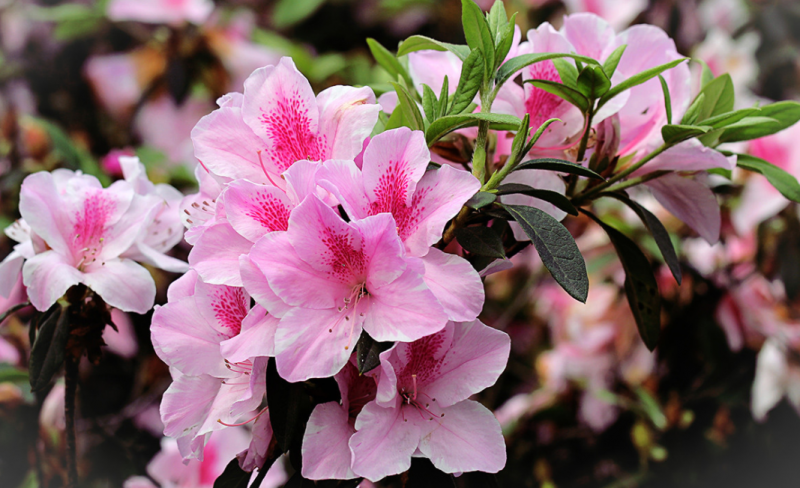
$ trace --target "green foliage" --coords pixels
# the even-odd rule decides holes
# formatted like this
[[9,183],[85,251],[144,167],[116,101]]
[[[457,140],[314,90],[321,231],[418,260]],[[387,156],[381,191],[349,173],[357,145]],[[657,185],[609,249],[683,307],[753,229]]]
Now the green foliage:
[[398,105],[394,111],[402,111],[404,119],[412,130],[424,130],[425,126],[423,118],[415,101],[410,93],[406,88],[396,83],[392,83],[398,95]]
[[240,468],[238,459],[234,457],[227,465],[223,473],[218,476],[213,485],[214,488],[247,488],[252,474],[244,471]]
[[589,66],[583,67],[576,81],[577,90],[581,93],[588,99],[592,101],[603,96],[611,87],[611,82],[601,66]]
[[603,177],[592,170],[581,165],[568,161],[552,158],[541,158],[522,162],[516,167],[515,171],[531,169],[555,171],[598,179],[603,179]]
[[356,360],[359,373],[363,374],[372,370],[380,365],[380,354],[391,347],[393,343],[377,342],[373,339],[364,331],[361,335],[356,345]]
[[583,113],[587,113],[591,105],[590,100],[582,93],[576,89],[560,83],[548,80],[525,80],[525,82],[554,95],[559,97],[577,107]]
[[483,57],[485,69],[484,74],[484,79],[489,79],[495,67],[495,50],[494,39],[487,20],[479,6],[472,0],[462,0],[462,24],[464,31],[466,42],[471,50],[479,50]]
[[514,76],[517,72],[523,68],[540,61],[564,58],[570,58],[580,61],[584,63],[598,65],[599,63],[594,59],[584,56],[566,53],[538,53],[536,54],[526,54],[515,57],[509,60],[498,69],[495,79],[497,86],[502,85]]
[[609,79],[612,77],[616,70],[621,58],[625,51],[628,45],[622,45],[617,48],[608,56],[606,60],[603,64],[603,69],[606,75]]
[[505,252],[502,240],[495,230],[489,227],[481,226],[475,227],[465,227],[456,230],[456,239],[463,248],[472,254],[494,258],[505,258]]
[[578,211],[566,196],[556,191],[534,188],[527,185],[516,183],[507,183],[498,186],[496,194],[499,196],[511,194],[521,194],[547,201],[568,214],[578,216]]
[[783,196],[792,201],[800,203],[800,184],[795,177],[784,170],[760,158],[745,154],[737,154],[737,166],[750,171],[758,173],[766,177],[770,184],[778,190]]
[[48,385],[54,376],[60,369],[64,362],[65,347],[69,336],[69,305],[60,301],[52,306],[37,319],[37,331],[31,351],[29,362],[29,378],[32,391],[39,391]]
[[496,199],[496,194],[482,191],[479,191],[468,200],[465,204],[466,206],[477,210],[478,209],[485,207],[493,203]]
[[408,38],[402,42],[398,48],[397,57],[402,56],[414,52],[422,50],[449,51],[453,53],[463,61],[467,58],[471,51],[470,46],[452,44],[439,41],[425,36],[416,35]]
[[662,87],[662,90],[665,102],[665,107],[667,118],[667,124],[672,125],[672,107],[671,98],[668,86],[666,81],[660,73],[658,77]]
[[458,115],[451,115],[442,117],[430,124],[426,131],[426,138],[429,147],[445,135],[455,130],[467,127],[476,126],[482,121],[488,122],[491,129],[498,130],[509,130],[514,131],[518,130],[521,122],[518,118],[510,115],[487,113],[466,113]]
[[734,124],[729,125],[719,137],[719,143],[732,142],[737,142],[755,139],[779,132],[791,126],[800,121],[800,103],[793,101],[782,101],[760,107],[759,117],[747,117]]
[[602,106],[609,101],[621,93],[629,89],[644,83],[657,76],[667,70],[676,67],[688,58],[681,58],[646,70],[632,76],[610,89],[598,102],[598,108]]
[[325,0],[279,0],[275,6],[272,17],[273,24],[280,29],[290,27],[306,19],[312,15],[325,3]]
[[376,62],[382,67],[396,80],[401,77],[408,86],[413,86],[413,82],[405,67],[398,61],[397,57],[375,40],[368,37],[367,42],[368,46]]
[[465,111],[478,93],[482,84],[484,77],[484,59],[480,50],[474,49],[463,63],[459,82],[453,97],[452,105],[447,112],[449,114],[459,114]]

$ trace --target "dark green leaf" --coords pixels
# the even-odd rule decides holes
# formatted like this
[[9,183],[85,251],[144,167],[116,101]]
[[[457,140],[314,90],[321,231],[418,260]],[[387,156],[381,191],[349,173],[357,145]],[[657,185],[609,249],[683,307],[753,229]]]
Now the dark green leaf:
[[586,113],[590,106],[590,101],[578,90],[567,86],[563,84],[548,80],[526,80],[523,82],[528,83],[534,86],[559,97],[574,105],[580,109],[582,113]]
[[379,354],[391,347],[392,343],[382,342],[377,342],[373,339],[364,331],[361,335],[356,345],[356,353],[357,365],[360,375],[368,372],[380,365],[380,359]]
[[[750,117],[744,119],[736,124],[742,124],[738,127],[728,126],[720,137],[720,142],[737,142],[755,139],[776,133],[789,127],[800,121],[800,103],[793,101],[782,101],[761,107],[759,114],[760,116],[772,119],[778,122],[769,122],[764,120],[760,123],[747,125],[742,123],[748,120]],[[755,119],[759,117],[752,117]]]
[[397,57],[413,52],[424,50],[449,51],[453,53],[463,61],[467,58],[471,51],[469,46],[450,44],[439,41],[423,36],[416,35],[408,38],[399,45]]
[[705,94],[705,99],[699,110],[698,117],[696,122],[701,122],[709,118],[732,111],[734,106],[734,90],[733,83],[729,74],[725,74],[716,78],[705,86],[700,93]]
[[610,81],[601,67],[588,65],[584,68],[578,76],[576,84],[577,90],[590,100],[594,100],[606,94],[612,85]]
[[766,177],[770,184],[778,190],[783,196],[792,201],[796,202],[800,202],[800,184],[795,177],[784,170],[760,158],[754,156],[743,154],[737,154],[737,166],[741,168],[761,174]]
[[423,109],[426,119],[430,122],[435,120],[438,104],[436,96],[431,88],[427,85],[423,83],[423,90],[422,103]]
[[746,118],[759,114],[760,110],[759,108],[746,108],[725,113],[703,120],[701,125],[712,127],[716,129],[732,125]]
[[681,120],[681,125],[691,125],[697,122],[701,108],[705,101],[705,93],[700,93],[690,105],[686,112]]
[[670,126],[672,123],[672,107],[671,98],[668,85],[666,81],[660,73],[658,77],[660,81],[665,102],[665,106],[667,117],[667,122]]
[[602,97],[598,103],[598,108],[621,93],[629,89],[644,83],[655,77],[661,73],[678,65],[686,60],[686,58],[682,58],[646,70],[634,75],[613,87]]
[[554,58],[552,61],[559,74],[560,79],[563,84],[570,87],[575,88],[577,84],[577,80],[579,73],[573,62],[571,62],[565,58]]
[[676,281],[680,286],[682,279],[682,275],[679,261],[668,232],[663,225],[654,214],[622,193],[604,193],[603,195],[614,198],[624,203],[636,213],[651,233],[664,259]]
[[472,126],[477,126],[480,121],[486,121],[490,122],[490,128],[494,130],[505,130],[514,131],[518,130],[521,122],[520,119],[510,115],[486,113],[466,113],[458,115],[450,115],[442,117],[431,123],[426,132],[426,139],[429,147],[445,135],[455,130]]
[[518,131],[516,133],[512,142],[511,151],[506,164],[513,164],[523,157],[523,151],[527,142],[529,131],[529,122],[530,116],[527,112],[523,118]]
[[530,65],[541,61],[560,58],[570,58],[581,61],[588,64],[599,64],[597,61],[591,58],[574,54],[562,53],[538,53],[534,54],[526,54],[514,57],[506,62],[498,69],[496,77],[496,84],[501,85],[513,77],[513,75],[523,68]]
[[459,83],[453,97],[453,102],[448,114],[460,114],[472,103],[481,86],[484,76],[484,59],[480,50],[473,50],[463,63]]
[[499,43],[504,32],[509,23],[508,17],[502,0],[496,0],[492,6],[487,16],[490,32],[494,35],[497,42]]
[[284,486],[284,488],[316,488],[316,485],[313,481],[303,478],[300,472],[295,472],[293,476],[288,480]]
[[481,227],[467,227],[456,229],[456,238],[458,242],[464,249],[473,254],[497,258],[505,258],[505,251],[501,237],[490,227],[479,226]]
[[223,473],[218,476],[214,483],[213,488],[247,488],[251,475],[251,473],[244,471],[240,468],[238,459],[234,457],[227,465]]
[[279,29],[289,27],[309,17],[323,4],[325,0],[279,0],[273,12],[272,19],[274,26]]
[[605,179],[592,170],[578,164],[563,160],[551,158],[541,158],[522,162],[513,171],[532,169],[555,171],[560,172],[598,179]]
[[30,383],[33,391],[40,390],[49,384],[52,378],[60,369],[64,362],[65,348],[69,335],[69,305],[58,302],[48,310],[39,327],[35,342],[31,350],[29,366]]
[[566,213],[577,216],[578,211],[566,196],[555,191],[534,188],[527,185],[516,183],[501,184],[497,189],[497,196],[512,194],[522,194],[543,200],[552,204]]
[[423,118],[416,103],[410,93],[402,86],[397,83],[392,83],[398,95],[398,105],[394,110],[402,110],[404,115],[405,120],[411,124],[409,127],[413,130],[424,130],[425,127]]
[[525,233],[531,240],[541,259],[555,280],[569,294],[574,298],[585,303],[588,293],[589,282],[584,260],[573,237],[565,227],[554,218],[538,208],[513,205],[502,205],[520,225]]
[[413,82],[407,71],[394,55],[374,39],[368,37],[367,43],[372,54],[377,63],[396,79],[399,77],[403,78],[408,86],[413,86]]
[[600,225],[608,235],[617,252],[626,274],[625,291],[641,337],[650,351],[654,350],[658,343],[660,332],[661,299],[657,283],[650,264],[647,258],[633,241],[616,229],[604,223],[591,213],[581,210]]
[[494,38],[490,30],[489,25],[480,7],[472,0],[462,0],[462,24],[467,44],[471,50],[480,50],[483,56],[486,70],[484,73],[488,77],[494,69],[495,55],[495,51]]
[[274,358],[269,358],[267,370],[267,403],[269,408],[270,420],[277,443],[282,452],[287,452],[290,448],[295,447],[301,442],[308,418],[313,408],[313,404],[302,383],[289,383],[280,376],[277,370]]
[[449,81],[447,76],[445,76],[443,82],[439,97],[439,106],[436,118],[444,116],[448,113],[449,109]]
[[5,321],[5,319],[12,315],[19,310],[28,306],[30,306],[30,302],[25,302],[11,307],[4,312],[0,314],[0,325]]
[[627,47],[627,45],[622,45],[617,48],[608,56],[606,60],[603,64],[603,69],[609,80],[613,75],[616,69],[623,54]]
[[495,61],[496,65],[502,64],[509,52],[511,47],[512,47],[515,28],[516,13],[514,13],[502,32],[499,32],[497,38],[495,56]]
[[484,207],[491,204],[496,200],[496,194],[480,191],[479,191],[468,200],[465,205],[476,210]]
[[559,122],[564,122],[559,119],[555,118],[551,118],[546,121],[539,127],[531,138],[531,139],[525,147],[521,154],[526,154],[531,151],[531,150],[535,144],[544,132],[552,123]]
[[8,364],[0,363],[0,383],[8,382],[15,383],[22,383],[29,380],[28,372],[24,371]]
[[664,125],[661,130],[663,139],[666,144],[671,145],[705,134],[711,130],[711,127],[703,126],[670,125]]

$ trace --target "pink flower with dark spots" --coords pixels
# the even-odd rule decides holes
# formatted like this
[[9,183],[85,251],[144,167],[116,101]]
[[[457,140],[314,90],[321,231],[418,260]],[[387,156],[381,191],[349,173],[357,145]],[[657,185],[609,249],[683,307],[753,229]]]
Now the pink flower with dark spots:
[[254,245],[249,255],[241,258],[242,277],[245,287],[260,305],[281,317],[275,337],[275,353],[278,371],[282,377],[293,382],[334,375],[344,367],[363,329],[377,341],[412,341],[441,329],[447,321],[447,315],[423,279],[424,265],[421,260],[406,255],[403,244],[398,236],[396,223],[390,214],[381,214],[347,222],[315,195],[309,195],[291,214],[287,231],[268,233]]
[[317,176],[318,184],[335,196],[351,219],[360,219],[385,213],[391,214],[394,218],[398,234],[410,255],[421,258],[425,267],[424,281],[440,302],[451,320],[474,320],[482,308],[484,297],[483,286],[479,276],[466,260],[431,247],[439,241],[448,221],[455,217],[466,201],[481,188],[477,178],[466,172],[449,166],[427,171],[430,155],[423,132],[400,128],[375,135],[365,150],[361,170],[352,161],[328,161],[319,171]]
[[364,406],[355,422],[356,432],[348,442],[352,456],[351,468],[356,475],[375,481],[409,469],[412,455],[421,455],[431,460],[435,467],[447,473],[474,471],[497,472],[505,466],[506,456],[500,426],[493,414],[479,403],[467,398],[494,384],[505,367],[510,352],[510,339],[506,334],[475,321],[466,323],[449,323],[442,331],[410,343],[400,343],[381,354],[381,372],[375,399]]
[[183,458],[202,457],[202,448],[210,433],[234,424],[241,417],[258,408],[265,392],[266,357],[273,354],[272,338],[278,320],[259,306],[251,308],[249,294],[242,288],[206,284],[199,280],[196,273],[191,271],[170,286],[167,305],[155,309],[151,329],[153,345],[160,358],[169,365],[174,381],[165,394],[160,408],[166,435],[177,438]]
[[20,213],[35,235],[41,238],[45,246],[39,253],[26,260],[23,269],[23,278],[31,303],[39,310],[46,310],[72,286],[83,283],[97,293],[110,305],[125,311],[144,313],[152,307],[155,294],[155,285],[149,272],[131,259],[121,257],[134,243],[147,221],[151,206],[147,199],[137,194],[128,182],[118,181],[105,190],[96,178],[66,170],[57,170],[51,173],[41,172],[28,176],[23,183],[20,196]]
[[327,89],[315,96],[308,81],[296,68],[292,60],[284,56],[277,65],[256,69],[244,83],[244,94],[234,93],[225,96],[218,101],[220,108],[202,119],[192,131],[196,157],[214,174],[235,179],[244,178],[253,182],[283,186],[280,175],[297,161],[306,160],[320,162],[332,159],[352,160],[361,152],[363,141],[368,137],[376,122],[380,109],[370,88],[335,86]]

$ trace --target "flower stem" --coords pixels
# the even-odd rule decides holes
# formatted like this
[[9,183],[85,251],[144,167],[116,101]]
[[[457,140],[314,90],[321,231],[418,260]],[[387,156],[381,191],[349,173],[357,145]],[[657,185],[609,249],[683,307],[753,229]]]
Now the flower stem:
[[78,370],[80,358],[74,358],[71,354],[67,354],[65,360],[65,394],[66,446],[67,488],[76,488],[78,479],[77,468],[76,438],[75,427],[75,404],[78,379]]
[[660,154],[672,146],[663,143],[661,146],[637,162],[629,166],[602,183],[589,189],[585,192],[575,197],[573,201],[574,204],[581,204],[602,191],[610,187],[615,183],[630,175]]

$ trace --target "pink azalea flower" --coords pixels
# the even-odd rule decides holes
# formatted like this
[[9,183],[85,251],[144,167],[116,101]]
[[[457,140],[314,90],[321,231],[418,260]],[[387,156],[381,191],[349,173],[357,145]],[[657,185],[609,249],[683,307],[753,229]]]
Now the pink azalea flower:
[[482,309],[484,297],[482,281],[468,262],[455,255],[446,254],[431,246],[440,240],[446,223],[455,217],[465,202],[480,189],[480,183],[470,173],[447,166],[427,172],[430,156],[423,132],[400,128],[375,135],[364,152],[361,171],[352,161],[329,161],[319,170],[318,183],[335,196],[352,220],[389,212],[394,217],[398,233],[410,255],[422,258],[425,265],[425,282],[444,307],[450,319],[463,321],[474,320]]
[[756,374],[752,389],[751,408],[754,418],[758,421],[766,421],[767,413],[785,396],[796,410],[800,414],[800,367],[790,357],[787,345],[782,341],[776,338],[768,338],[758,355],[756,367]]
[[226,184],[232,180],[216,176],[207,170],[201,163],[195,170],[195,176],[198,182],[199,189],[198,193],[188,195],[184,197],[180,204],[180,216],[186,229],[184,237],[188,244],[194,245],[202,234],[209,228],[225,218],[224,205],[218,199]]
[[147,220],[150,207],[146,199],[137,195],[129,183],[120,180],[104,190],[96,178],[66,170],[57,170],[52,173],[41,172],[28,176],[22,184],[20,199],[20,212],[32,231],[43,240],[47,248],[24,262],[23,277],[30,301],[39,310],[46,310],[73,285],[83,283],[97,293],[110,305],[125,311],[144,313],[152,307],[155,294],[155,285],[148,271],[137,263],[121,256],[135,242]]
[[[123,119],[131,114],[133,108],[140,99],[146,86],[144,81],[137,75],[141,69],[139,56],[135,51],[130,53],[91,56],[83,67],[84,75],[90,83],[99,102],[114,118]],[[147,51],[138,51],[143,54]]]
[[475,321],[467,323],[449,323],[442,331],[411,343],[400,343],[381,354],[381,370],[376,399],[365,405],[355,421],[356,432],[349,441],[352,458],[352,469],[355,474],[374,481],[409,469],[412,455],[421,455],[430,459],[436,468],[447,473],[474,471],[498,472],[505,465],[506,457],[504,443],[499,424],[492,413],[479,403],[468,399],[472,395],[494,384],[505,367],[510,349],[510,340],[506,334]]
[[170,366],[174,381],[163,397],[161,411],[166,435],[177,438],[183,458],[202,457],[202,448],[211,433],[237,421],[239,417],[258,408],[265,393],[266,356],[272,354],[270,331],[274,332],[275,319],[259,307],[250,308],[250,298],[242,288],[205,284],[191,271],[170,286],[167,305],[155,309],[151,329],[153,345],[160,358]]
[[352,479],[357,477],[351,468],[352,460],[348,443],[355,431],[355,423],[357,417],[365,405],[376,398],[377,384],[374,376],[379,375],[379,369],[361,376],[352,360],[335,376],[341,396],[341,402],[330,402],[317,405],[309,418],[303,440],[302,449],[303,460],[302,475],[308,479]]
[[406,255],[394,218],[387,213],[347,222],[315,195],[309,195],[291,214],[287,231],[268,233],[254,245],[249,255],[241,258],[243,282],[256,301],[281,318],[275,337],[275,352],[278,371],[282,377],[293,382],[334,375],[346,364],[363,328],[377,341],[412,341],[442,329],[448,318],[423,279],[424,262]]
[[[12,240],[17,242],[12,251],[0,263],[0,296],[7,300],[4,306],[6,308],[25,301],[27,296],[22,281],[22,270],[25,260],[34,257],[38,249],[43,250],[47,247],[40,238],[31,232],[30,226],[23,219],[19,219],[4,229],[4,233]],[[33,246],[36,241],[36,247]]]
[[279,175],[299,160],[323,161],[331,159],[353,160],[361,150],[363,141],[373,129],[380,109],[370,87],[357,88],[341,86],[328,88],[315,97],[308,80],[296,69],[292,60],[284,56],[276,66],[268,66],[254,71],[244,83],[244,94],[232,93],[218,100],[220,108],[203,118],[192,131],[196,157],[214,174],[235,179],[244,178],[257,183],[281,185]]
[[186,22],[201,24],[207,19],[214,9],[214,4],[212,0],[111,0],[107,7],[107,14],[110,19],[116,21],[135,21],[147,23],[160,23],[177,25]]
[[[306,196],[317,192],[315,177],[319,164],[308,161],[297,161],[280,178],[286,190],[273,185],[253,183],[245,179],[235,180],[227,184],[215,208],[218,214],[212,225],[208,225],[196,242],[189,256],[189,263],[207,283],[238,286],[242,284],[239,269],[239,257],[250,252],[252,245],[267,233],[287,230],[290,213]],[[194,202],[198,209],[207,204]]]
[[135,357],[138,351],[138,345],[133,324],[127,314],[116,309],[112,309],[111,312],[112,321],[117,329],[106,327],[103,331],[102,338],[109,350],[119,356],[128,359]]
[[104,172],[109,175],[116,178],[123,177],[123,173],[122,166],[120,162],[120,157],[128,157],[135,156],[135,152],[130,148],[126,148],[124,149],[113,149],[105,156],[100,160],[100,165]]
[[191,136],[194,127],[211,108],[211,104],[205,98],[190,96],[178,106],[169,95],[163,95],[145,103],[138,112],[134,122],[134,128],[141,137],[143,144],[159,150],[165,154],[170,164],[193,167],[196,163]]
[[622,29],[626,27],[642,12],[647,8],[648,4],[647,0],[628,0],[624,2],[620,2],[613,0],[564,0],[564,3],[570,13],[575,13],[584,12],[596,14],[605,20],[615,29]]

